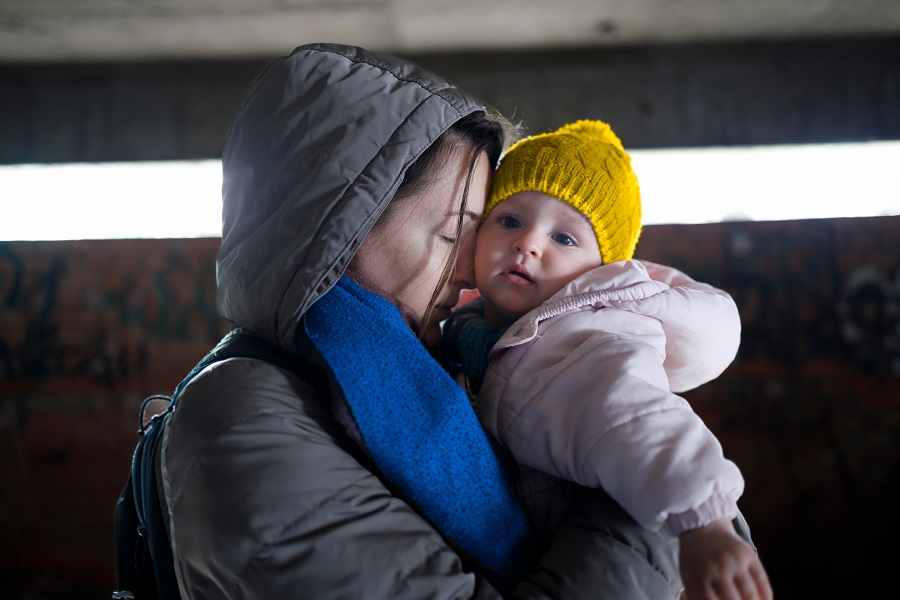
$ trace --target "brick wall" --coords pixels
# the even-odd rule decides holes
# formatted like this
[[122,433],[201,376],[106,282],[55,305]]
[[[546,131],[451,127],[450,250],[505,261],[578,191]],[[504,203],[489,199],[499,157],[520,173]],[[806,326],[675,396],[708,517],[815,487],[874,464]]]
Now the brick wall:
[[[900,518],[895,511],[900,490],[900,217],[646,227],[637,256],[671,264],[733,293],[743,320],[742,346],[736,361],[719,379],[685,395],[719,436],[727,453],[744,471],[748,487],[741,504],[780,597],[861,597],[885,584],[897,553],[877,551],[900,535]],[[114,585],[112,516],[136,439],[138,405],[146,394],[170,391],[187,371],[227,329],[214,310],[214,260],[218,239],[0,243],[0,586],[13,598],[106,598]]]
[[721,440],[726,453],[743,471],[748,485],[741,503],[774,583],[777,598],[876,598],[899,555],[893,546],[900,528],[900,399],[900,217],[649,227],[638,248],[640,257],[666,262],[731,292],[738,304],[742,320],[742,344],[736,361],[716,380],[685,395]]
[[19,590],[21,598],[108,598],[114,586],[112,518],[116,499],[125,481],[138,425],[138,407],[148,393],[170,392],[186,372],[227,329],[217,315],[214,300],[216,239],[174,240],[42,242],[0,244],[0,474],[0,589]]

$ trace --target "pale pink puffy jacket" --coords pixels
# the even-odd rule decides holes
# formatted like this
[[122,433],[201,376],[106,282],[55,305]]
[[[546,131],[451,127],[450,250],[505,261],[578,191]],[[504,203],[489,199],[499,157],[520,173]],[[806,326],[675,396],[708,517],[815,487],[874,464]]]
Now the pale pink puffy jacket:
[[678,392],[690,390],[719,376],[735,357],[740,340],[740,318],[731,295],[669,267],[638,260],[606,264],[579,277],[539,307],[516,321],[491,351],[491,362],[477,399],[476,410],[484,426],[513,453],[518,463],[587,487],[602,487],[643,526],[654,531],[661,528],[674,535],[738,513],[737,504],[745,483],[737,466],[723,456],[722,446]]

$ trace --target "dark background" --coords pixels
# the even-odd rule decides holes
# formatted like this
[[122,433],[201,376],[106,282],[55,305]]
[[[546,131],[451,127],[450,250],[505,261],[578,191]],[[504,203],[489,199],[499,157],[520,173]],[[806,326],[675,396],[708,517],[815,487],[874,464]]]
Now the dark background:
[[[686,395],[745,473],[747,488],[742,504],[779,598],[867,598],[893,587],[900,519],[896,509],[900,498],[900,216],[844,219],[647,226],[637,256],[673,265],[734,294],[742,314],[743,334],[739,357],[721,378]],[[12,598],[107,598],[114,585],[112,515],[136,439],[137,409],[143,396],[170,390],[226,330],[215,311],[215,239],[33,242],[0,242],[0,587]],[[411,58],[451,79],[538,132],[578,118],[601,118],[612,123],[627,148],[644,148],[882,140],[900,139],[900,37],[478,53],[410,54]],[[178,159],[219,157],[229,120],[262,60],[0,64],[0,163]],[[4,204],[2,218],[15,218],[15,208]],[[823,173],[822,177],[854,177],[848,173]],[[73,202],[90,190],[72,190]]]

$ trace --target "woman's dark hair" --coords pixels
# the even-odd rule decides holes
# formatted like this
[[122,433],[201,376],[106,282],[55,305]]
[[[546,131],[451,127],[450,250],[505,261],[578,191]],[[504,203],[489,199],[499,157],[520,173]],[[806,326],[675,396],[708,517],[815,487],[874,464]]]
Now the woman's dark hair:
[[461,148],[470,150],[470,161],[459,213],[454,243],[447,261],[444,266],[437,288],[433,292],[426,312],[420,325],[420,337],[426,331],[441,292],[456,266],[467,205],[471,180],[478,160],[482,152],[486,153],[492,170],[495,169],[504,150],[519,137],[519,128],[495,111],[487,109],[466,116],[457,121],[428,148],[419,157],[406,171],[403,180],[391,202],[386,207],[383,215],[389,218],[393,208],[406,199],[416,197],[432,182],[431,175],[443,166],[454,150]]
[[436,162],[442,164],[455,146],[471,145],[476,158],[482,151],[487,153],[491,169],[495,168],[502,152],[511,127],[506,124],[499,115],[476,112],[462,118],[453,125],[429,147],[421,155],[406,171],[402,182],[393,199],[401,199],[417,195],[428,183],[427,175]]

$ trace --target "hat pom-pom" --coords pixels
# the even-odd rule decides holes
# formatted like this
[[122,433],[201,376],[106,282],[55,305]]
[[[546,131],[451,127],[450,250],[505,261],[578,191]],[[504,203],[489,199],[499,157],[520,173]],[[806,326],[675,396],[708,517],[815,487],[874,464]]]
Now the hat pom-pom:
[[624,150],[623,144],[607,123],[599,120],[581,120],[565,125],[558,130],[558,133],[591,138],[599,142],[607,143],[613,145],[619,149]]

